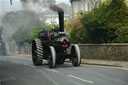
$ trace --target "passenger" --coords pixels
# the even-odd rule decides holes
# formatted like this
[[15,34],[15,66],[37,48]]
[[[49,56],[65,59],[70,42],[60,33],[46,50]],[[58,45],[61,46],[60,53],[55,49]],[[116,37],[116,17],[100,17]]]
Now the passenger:
[[50,31],[54,31],[54,27],[50,29]]
[[39,32],[38,38],[44,39],[44,40],[48,39],[47,32],[45,28],[44,27],[40,33]]

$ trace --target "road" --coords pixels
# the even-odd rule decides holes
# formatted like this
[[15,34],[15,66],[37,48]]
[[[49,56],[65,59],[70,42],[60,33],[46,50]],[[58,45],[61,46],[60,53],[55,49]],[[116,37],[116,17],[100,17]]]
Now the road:
[[63,65],[56,66],[58,67],[54,69],[49,69],[45,60],[44,63],[42,66],[33,66],[31,59],[31,56],[2,56],[4,57],[0,57],[0,77],[1,75],[0,80],[2,81],[1,85],[128,85],[128,70],[127,68],[115,67],[102,66],[88,65],[82,65],[79,67],[73,67],[71,63],[66,63]]

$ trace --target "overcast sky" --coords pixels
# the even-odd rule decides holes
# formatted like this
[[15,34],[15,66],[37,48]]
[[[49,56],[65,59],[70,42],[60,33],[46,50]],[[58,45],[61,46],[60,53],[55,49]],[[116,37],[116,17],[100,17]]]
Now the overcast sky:
[[[21,9],[22,7],[20,1],[21,0],[13,0],[13,5],[10,5],[10,0],[0,0],[0,15],[4,14],[6,12],[17,10]],[[56,0],[57,3],[62,3],[63,2],[67,4],[70,4],[69,0]],[[34,10],[34,7],[33,8]],[[40,9],[41,9],[41,8],[40,7]]]

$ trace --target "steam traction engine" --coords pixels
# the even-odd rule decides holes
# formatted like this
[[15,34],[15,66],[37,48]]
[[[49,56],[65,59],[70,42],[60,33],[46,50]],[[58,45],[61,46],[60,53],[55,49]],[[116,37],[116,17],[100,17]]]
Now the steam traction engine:
[[39,66],[37,65],[42,65],[42,63],[44,59],[48,61],[48,64],[50,68],[55,68],[56,66],[56,64],[64,64],[66,58],[70,59],[72,62],[73,66],[80,66],[81,61],[80,50],[78,45],[72,45],[71,49],[71,53],[69,54],[67,54],[67,48],[71,47],[70,46],[70,42],[68,38],[66,37],[66,33],[64,31],[64,12],[61,8],[61,11],[60,8],[56,8],[56,11],[58,11],[59,19],[59,29],[58,31],[52,30],[54,31],[43,31],[39,33],[39,39],[36,39],[32,41],[32,60],[34,65]]

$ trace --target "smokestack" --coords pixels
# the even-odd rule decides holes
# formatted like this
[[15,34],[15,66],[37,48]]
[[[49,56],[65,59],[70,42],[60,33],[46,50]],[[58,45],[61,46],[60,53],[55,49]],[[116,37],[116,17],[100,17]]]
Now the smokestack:
[[64,13],[63,9],[55,5],[51,5],[50,8],[51,9],[54,11],[58,12],[59,20],[59,24],[60,32],[64,32]]
[[64,11],[60,11],[58,12],[59,18],[59,20],[60,32],[64,32]]

